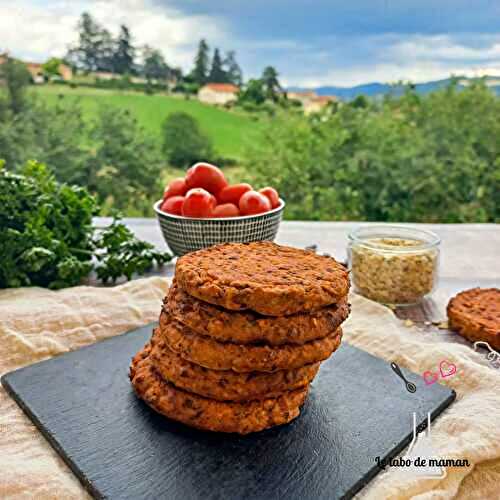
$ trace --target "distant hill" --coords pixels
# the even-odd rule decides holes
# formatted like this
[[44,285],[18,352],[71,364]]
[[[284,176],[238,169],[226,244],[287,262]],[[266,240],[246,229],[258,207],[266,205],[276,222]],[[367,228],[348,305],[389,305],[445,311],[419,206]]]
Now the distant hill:
[[[383,83],[374,82],[351,87],[329,86],[325,86],[314,88],[289,87],[288,91],[305,91],[310,90],[314,91],[319,95],[334,95],[344,100],[349,100],[353,99],[359,95],[364,95],[370,97],[376,97],[391,93],[399,96],[404,90],[404,85],[394,85]],[[417,92],[423,94],[445,87],[450,83],[451,78],[439,80],[415,84]],[[496,94],[500,96],[500,77],[485,76],[484,79],[486,83]],[[459,88],[464,88],[475,80],[474,78],[458,77],[459,81]]]

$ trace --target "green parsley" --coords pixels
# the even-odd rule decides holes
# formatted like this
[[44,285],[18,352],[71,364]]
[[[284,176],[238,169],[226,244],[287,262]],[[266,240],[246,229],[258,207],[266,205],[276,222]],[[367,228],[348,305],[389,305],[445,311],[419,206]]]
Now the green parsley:
[[136,238],[117,216],[109,227],[99,231],[92,226],[92,217],[98,214],[99,207],[94,197],[84,188],[57,182],[54,177],[44,165],[30,160],[19,173],[11,173],[0,163],[0,288],[31,286],[41,286],[55,289],[78,285],[94,269],[99,279],[115,281],[122,276],[130,279],[133,274],[142,274],[156,265],[161,265],[173,258],[169,253],[156,251],[153,245]]

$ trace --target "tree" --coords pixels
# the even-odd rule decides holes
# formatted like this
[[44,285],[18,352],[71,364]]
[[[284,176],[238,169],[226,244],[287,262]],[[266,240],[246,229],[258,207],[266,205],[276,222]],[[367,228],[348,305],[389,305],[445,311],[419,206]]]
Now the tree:
[[29,79],[29,74],[22,62],[8,61],[0,67],[5,71],[7,92],[4,99],[0,100],[0,152],[11,168],[18,169],[30,159],[36,158],[49,163],[59,181],[83,183],[84,178],[83,173],[88,156],[87,123],[77,102],[63,102],[62,97],[53,104],[26,94],[24,90]]
[[192,116],[184,112],[176,112],[169,115],[164,122],[163,127],[163,149],[171,165],[179,167],[185,167],[199,161],[209,161],[213,160],[213,148],[210,138],[200,130],[198,123]]
[[239,91],[238,96],[238,103],[242,104],[246,102],[247,103],[251,103],[257,105],[264,103],[266,99],[266,94],[263,81],[258,79],[250,79],[244,88]]
[[236,60],[236,55],[234,51],[230,51],[226,53],[226,55],[223,64],[226,73],[227,81],[236,85],[241,86],[243,82],[243,76],[242,71]]
[[278,74],[275,68],[271,66],[267,66],[264,70],[261,78],[266,92],[266,97],[276,102],[279,98],[279,94],[282,90],[281,86],[278,79]]
[[161,160],[158,146],[152,138],[148,136],[128,110],[117,109],[110,107],[103,107],[99,113],[98,120],[91,131],[90,138],[94,146],[94,152],[87,165],[85,185],[93,192],[97,193],[102,201],[111,199],[113,206],[121,209],[130,206],[132,199],[134,204],[139,205],[141,199],[148,198],[151,193],[159,189],[158,183],[161,169]]
[[209,63],[209,47],[205,40],[201,38],[198,48],[194,63],[194,67],[191,73],[194,82],[201,86],[207,82]]
[[142,75],[150,82],[153,80],[166,80],[170,77],[171,70],[167,64],[161,52],[146,45],[143,49],[143,56]]
[[77,28],[79,35],[79,40],[77,46],[69,50],[67,57],[72,66],[87,72],[95,71],[101,68],[102,58],[103,33],[105,31],[92,17],[89,13],[85,12],[81,15]]
[[135,53],[135,49],[132,43],[130,29],[125,25],[120,25],[120,32],[116,44],[116,48],[113,57],[113,66],[116,73],[124,75],[125,74],[133,74],[135,71],[134,65]]
[[210,72],[208,78],[208,82],[217,83],[227,83],[228,81],[227,75],[224,70],[222,61],[219,50],[218,48],[215,48]]
[[51,58],[42,65],[42,69],[45,75],[50,78],[53,77],[61,76],[59,72],[59,68],[62,63],[62,60],[58,58]]
[[369,106],[369,102],[366,96],[361,94],[361,95],[356,96],[349,104],[351,106],[355,108],[366,108]]
[[22,111],[26,102],[26,86],[30,83],[31,76],[24,63],[11,58],[7,56],[7,60],[0,66],[0,79],[5,80],[7,91],[7,99],[6,106],[15,115]]
[[[29,160],[35,158],[45,162],[50,162],[52,171],[60,181],[84,184],[86,178],[84,174],[88,158],[88,122],[84,120],[82,111],[77,102],[64,102],[59,98],[56,103],[48,103],[44,100],[36,99],[29,95],[23,96],[21,106],[16,109],[16,114],[12,112],[13,105],[11,98],[7,95],[7,107],[2,111],[2,103],[0,103],[0,149],[1,155],[12,169],[17,170]],[[16,86],[17,91],[21,87]]]
[[97,47],[97,70],[105,72],[110,72],[112,73],[116,72],[115,63],[114,59],[116,43],[109,31],[103,28],[101,31],[99,43]]
[[182,70],[180,67],[176,67],[174,68],[170,68],[170,75],[169,77],[176,82],[178,82],[182,80],[183,79],[183,75]]

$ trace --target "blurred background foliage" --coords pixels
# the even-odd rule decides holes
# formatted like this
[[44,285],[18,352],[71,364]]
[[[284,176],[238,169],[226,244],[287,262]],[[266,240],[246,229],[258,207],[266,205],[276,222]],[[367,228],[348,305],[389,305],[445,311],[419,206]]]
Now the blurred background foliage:
[[291,219],[441,222],[500,222],[500,101],[482,82],[459,91],[454,84],[424,96],[417,95],[410,86],[401,97],[388,97],[379,101],[358,100],[340,106],[334,114],[307,118],[299,116],[280,116],[267,131],[266,139],[250,150],[247,164],[260,184],[273,184],[288,201],[287,217]]
[[[166,117],[159,137],[144,129],[129,110],[105,106],[90,120],[86,120],[78,101],[50,104],[25,89],[28,81],[25,68],[13,59],[2,65],[0,78],[7,82],[0,90],[0,159],[4,159],[9,170],[16,171],[32,158],[47,164],[58,181],[73,183],[85,187],[98,198],[103,215],[117,208],[129,216],[152,216],[152,202],[161,197],[165,183],[191,163],[200,159],[223,164],[231,182],[254,182],[257,186],[270,185],[276,187],[288,204],[285,214],[288,219],[438,222],[500,222],[500,101],[481,81],[459,90],[453,82],[449,87],[421,96],[410,85],[404,94],[376,100],[362,98],[330,108],[322,113],[305,116],[292,107],[276,106],[264,129],[241,158],[223,158],[224,153],[215,149],[211,139],[192,116],[179,112]],[[272,106],[267,99],[261,106]]]

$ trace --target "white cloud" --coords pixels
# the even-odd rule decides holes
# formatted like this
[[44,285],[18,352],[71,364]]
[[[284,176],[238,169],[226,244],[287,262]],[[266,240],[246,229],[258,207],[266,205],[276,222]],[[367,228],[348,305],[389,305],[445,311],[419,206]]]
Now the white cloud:
[[312,67],[303,66],[302,74],[290,74],[286,81],[288,85],[311,87],[330,85],[349,86],[372,82],[384,82],[411,81],[416,83],[447,78],[451,75],[462,75],[472,77],[478,77],[486,75],[500,76],[500,36],[476,36],[474,40],[480,47],[468,45],[457,37],[446,35],[427,36],[416,34],[400,35],[384,34],[343,41],[344,45],[337,45],[337,52],[353,53],[352,62],[345,56],[341,62],[337,62],[334,55],[320,65],[325,69],[318,73],[316,66]]
[[390,82],[409,80],[416,82],[445,78],[452,74],[472,76],[500,75],[500,35],[462,34],[423,35],[416,33],[406,34],[383,33],[375,35],[334,36],[305,40],[292,38],[262,38],[246,39],[238,36],[237,23],[230,25],[220,17],[201,15],[188,15],[162,1],[162,6],[153,0],[0,0],[0,51],[9,50],[13,55],[27,60],[42,61],[51,56],[61,56],[66,52],[68,45],[76,40],[76,25],[81,12],[87,11],[115,34],[122,22],[130,27],[137,45],[149,44],[162,50],[171,65],[180,66],[185,70],[190,69],[198,40],[204,36],[212,47],[217,46],[224,50],[235,49],[247,78],[259,75],[265,65],[275,65],[285,85],[316,86],[333,84],[347,86],[375,81]]
[[397,58],[409,58],[423,60],[436,60],[453,62],[458,61],[470,60],[475,62],[492,60],[498,62],[500,59],[500,36],[494,37],[488,36],[489,46],[475,47],[468,46],[448,35],[426,36],[421,36],[417,35],[407,40],[401,41],[392,47],[389,54]]
[[62,55],[68,42],[74,38],[74,28],[78,16],[71,14],[60,2],[47,7],[36,6],[24,1],[6,0],[0,3],[0,50],[7,50],[16,56],[37,60],[44,60],[49,55]]
[[180,66],[186,69],[191,65],[194,51],[200,38],[205,37],[215,42],[224,38],[226,31],[224,23],[219,19],[206,16],[187,16],[172,8],[155,5],[149,0],[116,0],[62,1],[52,2],[48,5],[38,5],[28,0],[3,0],[0,4],[0,49],[8,50],[17,57],[42,61],[51,56],[61,56],[66,52],[68,45],[77,40],[76,25],[81,12],[87,11],[97,20],[115,34],[122,23],[130,27],[137,45],[148,44],[162,50],[171,65]]

